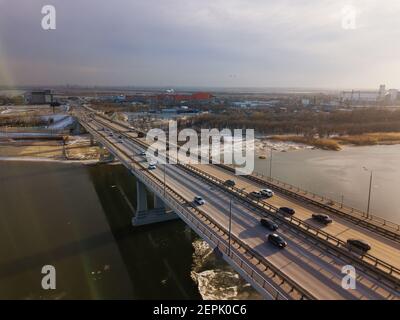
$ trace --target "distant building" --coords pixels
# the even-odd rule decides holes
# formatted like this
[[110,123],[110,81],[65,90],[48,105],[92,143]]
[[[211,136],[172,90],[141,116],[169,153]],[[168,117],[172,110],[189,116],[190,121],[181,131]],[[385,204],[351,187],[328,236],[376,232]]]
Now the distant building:
[[54,102],[53,99],[53,95],[50,90],[45,90],[43,91],[34,91],[26,93],[25,92],[24,99],[26,104],[37,105],[41,105],[50,104]]
[[281,101],[277,100],[259,101],[252,101],[247,100],[243,101],[235,101],[230,104],[234,107],[241,108],[265,108],[272,107],[276,105]]
[[390,89],[388,93],[390,101],[392,102],[396,102],[398,98],[398,92],[400,92],[396,89]]
[[380,94],[379,92],[375,91],[347,91],[349,92],[344,91],[343,93],[342,91],[341,97],[342,101],[355,102],[375,102],[379,100]]
[[379,93],[379,97],[382,99],[385,97],[386,93],[386,86],[384,85],[380,85]]
[[212,94],[204,92],[196,92],[198,93],[188,94],[167,93],[159,94],[155,95],[153,98],[154,101],[160,104],[165,104],[188,103],[190,102],[195,103],[209,103],[214,97]]
[[386,86],[384,85],[380,85],[379,90],[375,91],[354,91],[356,90],[348,91],[343,91],[341,94],[341,101],[345,102],[366,103],[371,103],[375,102],[382,101],[385,99],[387,93]]

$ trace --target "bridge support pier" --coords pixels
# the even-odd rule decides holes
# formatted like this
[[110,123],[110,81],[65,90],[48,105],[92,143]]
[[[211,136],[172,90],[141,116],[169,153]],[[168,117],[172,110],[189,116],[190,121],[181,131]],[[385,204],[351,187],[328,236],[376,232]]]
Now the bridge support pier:
[[150,210],[148,208],[146,189],[145,185],[141,182],[137,180],[137,208],[135,217],[133,217],[132,222],[132,226],[138,226],[145,225],[167,221],[174,220],[180,218],[172,211],[167,209],[162,199],[156,195],[154,195],[154,209]]
[[146,192],[146,188],[144,184],[140,181],[138,181],[136,182],[137,194],[137,213],[143,212],[144,211],[148,211],[147,196]]
[[115,160],[115,156],[111,153],[107,151],[107,150],[103,145],[99,143],[100,153],[99,162],[105,163],[109,162],[113,162]]
[[165,211],[165,205],[161,198],[156,195],[154,195],[154,208],[157,209],[164,209]]

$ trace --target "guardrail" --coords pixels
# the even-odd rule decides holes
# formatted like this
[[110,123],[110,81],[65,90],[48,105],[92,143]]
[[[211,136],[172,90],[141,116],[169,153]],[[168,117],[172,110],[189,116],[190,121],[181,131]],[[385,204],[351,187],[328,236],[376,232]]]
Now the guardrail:
[[400,270],[392,265],[369,254],[366,254],[356,258],[353,253],[347,246],[345,242],[293,216],[284,217],[279,211],[279,209],[263,201],[251,198],[250,194],[238,188],[226,186],[223,181],[196,168],[188,165],[180,165],[181,167],[186,168],[209,181],[211,181],[222,189],[229,191],[235,195],[239,195],[240,198],[253,206],[256,206],[264,212],[267,210],[268,216],[278,221],[287,225],[289,221],[291,226],[311,237],[319,242],[323,242],[324,247],[328,246],[335,255],[362,266],[365,273],[370,275],[379,280],[383,278],[387,280],[385,283],[396,290],[400,287]]
[[[361,257],[355,257],[351,250],[345,249],[347,246],[345,242],[319,229],[314,227],[295,217],[291,216],[289,219],[279,216],[279,209],[263,201],[255,200],[249,198],[249,193],[237,188],[225,186],[223,181],[200,170],[191,166],[185,165],[180,166],[186,168],[200,176],[206,177],[210,181],[214,181],[218,186],[235,194],[240,196],[245,202],[249,203],[253,206],[257,205],[263,212],[267,211],[272,218],[277,219],[282,223],[289,224],[294,227],[299,231],[323,244],[324,248],[330,248],[330,252],[339,257],[348,261],[354,262],[361,266],[365,273],[379,280],[386,279],[385,283],[396,290],[400,287],[400,269],[397,268],[369,254],[362,255]],[[118,132],[133,140],[146,149],[148,145],[139,140],[126,135],[122,132]]]
[[[302,189],[276,179],[262,176],[263,179],[253,175],[248,175],[243,177],[245,177],[254,181],[255,180],[259,183],[267,184],[271,188],[279,189],[279,191],[286,194],[301,200],[306,201],[323,208],[357,224],[374,231],[391,239],[396,241],[400,241],[400,225],[387,220],[364,212],[360,210],[343,204],[333,200]],[[214,164],[225,169],[233,172],[235,169],[229,166],[222,164]],[[130,127],[125,124],[118,122],[117,124],[123,127],[130,129]],[[100,117],[109,121],[113,121],[104,115],[99,115]],[[266,177],[269,181],[265,181]]]
[[[315,299],[315,297],[285,275],[276,267],[248,246],[242,240],[231,234],[232,245],[230,251],[225,240],[220,240],[221,236],[214,236],[209,226],[200,220],[196,220],[195,231],[199,231],[199,236],[204,236],[216,247],[229,258],[229,260],[243,272],[259,286],[265,290],[275,299],[284,300],[288,298],[284,295],[269,282],[265,279],[266,275],[262,275],[260,270],[246,262],[254,259],[263,264],[265,268],[262,272],[270,271],[272,276],[266,277],[269,279],[278,276],[281,280],[279,286],[285,285],[290,287],[286,294],[290,297],[297,296],[302,299]],[[89,125],[81,121],[82,125],[96,138],[108,148],[116,157],[140,179],[150,185],[153,191],[157,190],[159,194],[168,205],[172,209],[189,224],[194,222],[193,212],[202,216],[215,226],[223,233],[222,238],[228,238],[227,233],[225,228],[221,226],[213,219],[197,208],[191,207],[192,213],[188,212],[188,208],[181,204],[177,203],[177,199],[182,203],[186,203],[185,199],[167,185],[165,185],[166,193],[164,193],[164,182],[148,171],[136,170],[132,163],[142,166],[138,162],[116,145],[112,144],[104,137],[98,134],[96,130]],[[129,159],[130,163],[127,162],[116,153],[113,149],[117,149]],[[244,253],[236,252],[235,244],[240,248],[244,249]],[[244,254],[250,255],[250,258],[244,258]],[[151,178],[151,179],[143,173],[146,172]],[[201,228],[198,227],[201,223]]]
[[[345,206],[326,197],[319,196],[313,193],[309,192],[272,178],[262,176],[260,177],[253,175],[245,175],[244,178],[258,183],[302,201],[304,202],[308,202],[340,216],[345,219],[349,220],[356,224],[369,229],[395,241],[400,241],[400,225],[375,216],[369,215],[359,210]],[[235,172],[235,169],[229,166],[222,164],[215,165],[231,172]],[[345,212],[346,209],[348,213]],[[371,223],[373,222],[378,224]]]

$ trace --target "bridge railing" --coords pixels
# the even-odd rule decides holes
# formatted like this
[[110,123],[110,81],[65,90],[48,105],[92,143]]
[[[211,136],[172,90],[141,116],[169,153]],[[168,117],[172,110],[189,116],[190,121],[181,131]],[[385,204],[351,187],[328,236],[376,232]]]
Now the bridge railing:
[[365,218],[382,225],[390,228],[396,231],[400,231],[400,225],[377,216],[370,214],[366,213],[366,212],[337,201],[325,196],[322,196],[295,186],[288,183],[283,182],[275,178],[269,177],[259,173],[255,172],[254,174],[259,177],[266,181],[282,186],[287,189],[302,194],[306,196],[310,196],[315,199],[325,203],[330,206],[335,207],[348,211],[357,215],[363,218]]
[[[279,215],[279,210],[276,208],[263,201],[255,200],[250,198],[249,194],[238,188],[225,186],[223,181],[191,166],[183,165],[183,167],[190,168],[191,171],[196,171],[198,175],[202,176],[214,181],[222,187],[240,195],[245,202],[255,204],[255,202],[260,209],[265,210],[270,214],[275,214],[271,217],[276,220],[277,219],[286,224],[289,222],[292,227],[297,227],[297,230],[309,237],[311,237],[318,241],[324,248],[328,248],[330,252],[340,257],[352,262],[355,262],[363,268],[365,272],[376,277],[388,279],[390,285],[399,288],[399,282],[400,270],[377,258],[368,254],[356,258],[353,253],[343,248],[347,246],[345,242],[319,229],[314,227],[295,217],[285,218]],[[145,147],[142,141],[129,137]]]
[[[338,202],[326,197],[307,191],[295,186],[270,177],[266,177],[256,172],[254,173],[256,174],[247,176],[249,178],[258,179],[262,179],[261,183],[269,183],[271,188],[279,188],[282,193],[285,193],[293,197],[313,203],[314,205],[322,207],[327,210],[333,212],[358,224],[360,224],[367,228],[371,229],[394,240],[400,240],[400,225],[380,217],[369,214],[363,211]],[[216,165],[222,167],[228,170],[235,171],[232,167],[222,164]],[[102,114],[97,114],[102,118],[111,121],[108,117]],[[129,126],[118,121],[118,125],[129,128]],[[95,111],[92,108],[91,111]]]
[[295,227],[298,231],[305,232],[307,237],[311,237],[316,240],[329,249],[330,252],[337,256],[359,265],[363,268],[365,272],[375,277],[383,278],[387,279],[387,284],[396,289],[400,289],[400,270],[386,262],[369,254],[365,254],[357,257],[354,254],[344,241],[320,229],[313,226],[294,216],[284,216],[277,208],[262,200],[253,198],[250,194],[243,190],[236,187],[226,186],[223,181],[192,166],[186,165],[181,166],[195,172],[198,176],[202,176],[207,180],[212,181],[221,188],[237,195],[245,202],[257,207],[268,214],[269,217],[276,221],[287,224],[289,222],[291,226]]
[[[324,209],[332,212],[350,220],[352,220],[356,223],[373,230],[394,240],[400,240],[400,225],[376,216],[370,215],[360,210],[350,207],[326,197],[318,195],[287,183],[278,180],[274,178],[266,177],[263,175],[256,173],[252,175],[246,175],[245,177],[261,184],[265,184],[272,189],[288,195],[299,200],[309,202]],[[222,164],[218,164],[216,165],[232,172],[236,170],[230,166]]]
[[[200,219],[195,219],[194,214],[200,215],[211,223],[227,238],[225,228],[221,227],[217,222],[197,208],[190,207],[191,211],[185,206],[180,203],[187,203],[178,193],[166,185],[167,194],[164,193],[163,182],[150,172],[135,168],[135,164],[140,165],[122,150],[116,146],[112,144],[95,132],[92,133],[102,143],[109,148],[112,153],[119,158],[122,163],[132,171],[137,177],[150,186],[166,203],[170,207],[186,221],[204,236],[206,241],[212,244],[214,248],[216,247],[227,256],[226,257],[259,286],[265,290],[275,299],[287,299],[287,297],[267,280],[271,280],[262,273],[268,271],[272,273],[271,278],[278,276],[282,279],[281,285],[285,284],[291,287],[290,292],[297,291],[300,298],[307,299],[313,299],[312,295],[300,287],[293,281],[288,278],[277,268],[271,264],[262,257],[256,254],[251,248],[246,246],[239,238],[232,236],[232,245],[230,251],[226,239],[221,240],[221,235],[216,235],[214,230]],[[267,269],[262,271],[247,262],[252,259],[256,259],[264,265]],[[234,247],[234,242],[241,248],[245,249],[245,253],[252,258],[247,258]],[[114,149],[117,149],[126,155],[127,159],[122,158]],[[84,126],[90,131],[95,131],[85,124]],[[144,172],[152,177],[147,176]]]

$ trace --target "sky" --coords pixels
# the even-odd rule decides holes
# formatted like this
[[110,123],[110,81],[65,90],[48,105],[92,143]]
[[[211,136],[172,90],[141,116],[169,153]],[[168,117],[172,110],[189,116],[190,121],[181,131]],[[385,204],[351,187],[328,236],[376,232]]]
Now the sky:
[[[394,0],[189,0],[0,0],[0,85],[38,85],[131,86],[266,87],[304,87],[339,89],[378,88],[379,84],[386,84],[388,88],[400,88],[400,1]],[[53,5],[56,10],[56,30],[43,30],[41,9],[44,5]]]

